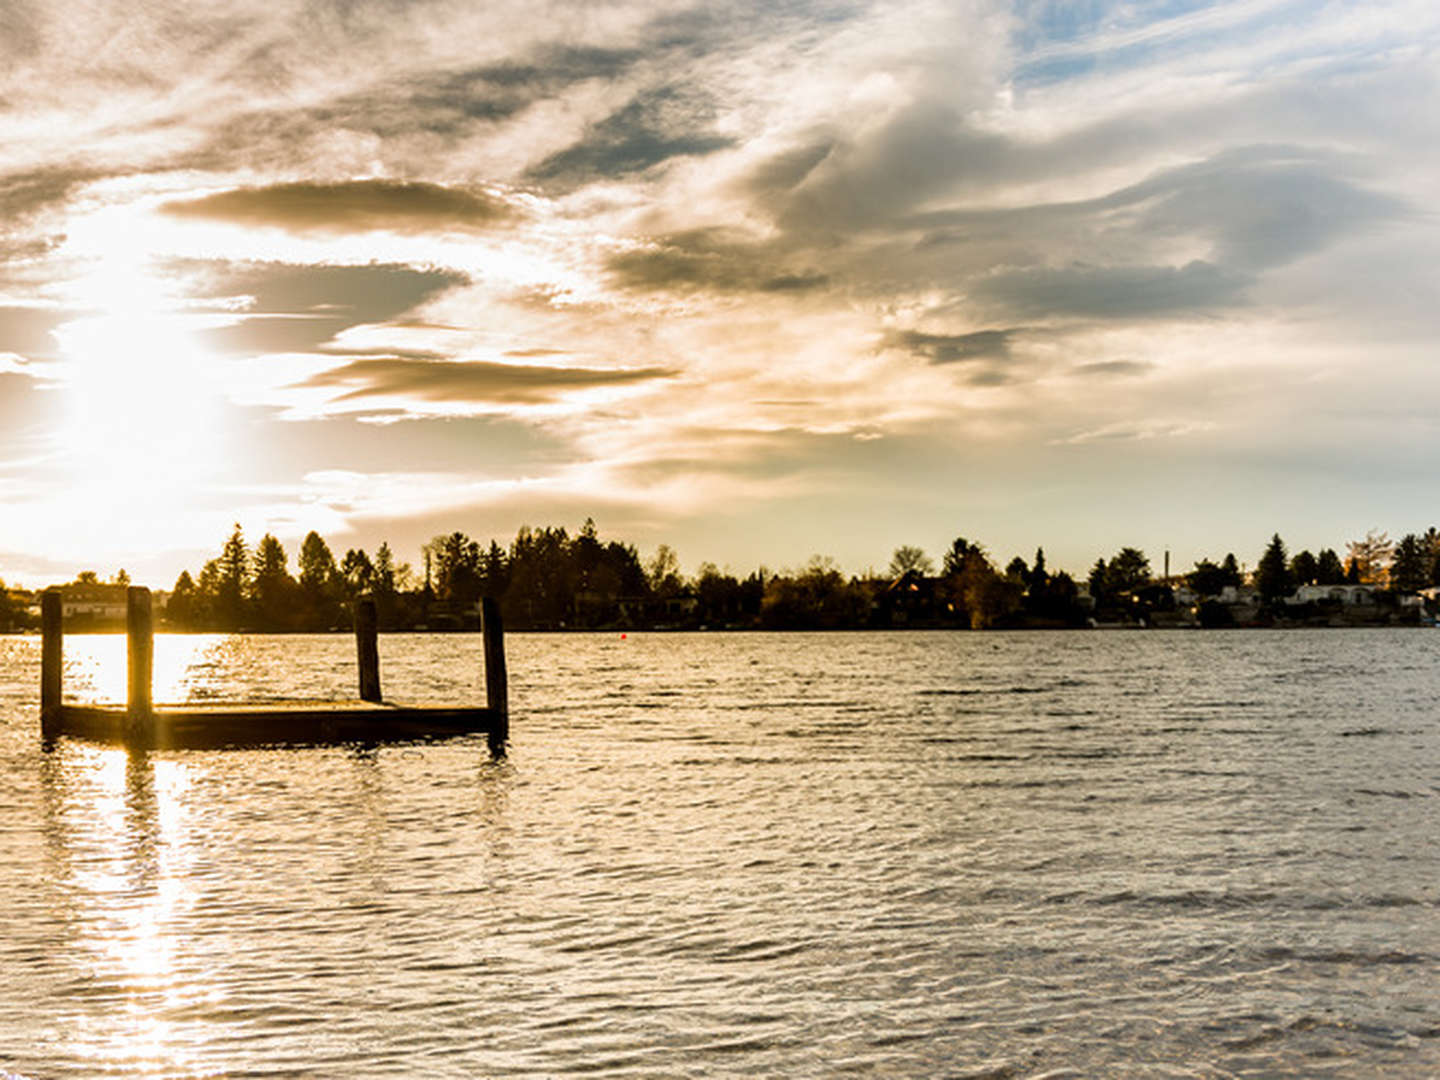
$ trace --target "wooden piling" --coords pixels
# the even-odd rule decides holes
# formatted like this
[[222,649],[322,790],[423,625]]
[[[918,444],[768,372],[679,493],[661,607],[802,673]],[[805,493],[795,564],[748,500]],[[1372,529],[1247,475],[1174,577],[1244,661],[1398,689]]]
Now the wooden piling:
[[365,597],[357,601],[354,613],[354,626],[356,639],[359,675],[359,696],[362,701],[377,703],[382,701],[380,678],[378,646],[378,624],[376,604],[373,598]]
[[48,745],[62,735],[129,747],[135,751],[410,742],[486,732],[491,753],[498,758],[505,755],[508,739],[508,691],[501,616],[497,602],[487,597],[482,606],[487,705],[483,706],[408,705],[380,700],[377,627],[373,603],[357,604],[357,640],[361,654],[363,701],[283,702],[155,706],[153,702],[153,628],[150,590],[136,587],[127,592],[127,697],[125,705],[62,703],[63,605],[59,589],[46,591],[42,599],[43,627],[41,686],[42,734]]
[[504,648],[503,622],[498,601],[489,596],[482,598],[481,607],[487,706],[494,718],[489,735],[489,743],[492,753],[503,754],[508,742],[508,684]]
[[49,741],[58,735],[63,688],[62,681],[63,659],[63,608],[62,595],[58,589],[52,588],[42,593],[41,737]]
[[132,745],[148,746],[153,743],[154,719],[152,697],[153,663],[153,637],[152,610],[150,590],[142,586],[130,586],[127,591],[127,729],[133,740]]

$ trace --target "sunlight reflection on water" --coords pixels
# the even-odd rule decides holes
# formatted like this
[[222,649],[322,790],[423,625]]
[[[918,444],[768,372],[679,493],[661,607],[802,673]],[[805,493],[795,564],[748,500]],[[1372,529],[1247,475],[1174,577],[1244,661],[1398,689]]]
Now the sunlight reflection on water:
[[[1415,1076],[1440,1068],[1440,1009],[1432,990],[1440,928],[1440,758],[1433,631],[1370,634],[766,635],[513,635],[510,646],[515,723],[511,759],[495,763],[476,738],[431,745],[133,755],[67,740],[42,753],[35,730],[36,641],[0,641],[0,911],[0,1066],[46,1080],[88,1077],[606,1075],[932,1075]],[[354,641],[337,637],[157,639],[157,668],[175,696],[339,696],[352,692]],[[381,640],[383,680],[396,696],[473,700],[484,693],[477,638],[394,635]],[[95,696],[123,695],[123,637],[66,640],[76,675]]]

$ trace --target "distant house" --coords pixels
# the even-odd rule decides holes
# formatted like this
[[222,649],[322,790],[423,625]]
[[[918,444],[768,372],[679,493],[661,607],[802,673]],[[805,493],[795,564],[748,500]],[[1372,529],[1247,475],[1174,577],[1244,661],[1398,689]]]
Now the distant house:
[[1226,585],[1222,589],[1217,599],[1221,604],[1228,605],[1257,606],[1259,602],[1259,591],[1252,586],[1244,585],[1240,586]]
[[913,622],[930,620],[936,617],[938,596],[937,591],[939,579],[927,577],[914,570],[910,570],[882,587],[872,600],[872,609],[882,624],[904,625]]
[[1294,605],[1316,603],[1346,606],[1368,605],[1375,603],[1373,586],[1360,584],[1345,584],[1317,585],[1300,585],[1286,603]]
[[71,583],[60,587],[62,602],[62,616],[67,621],[106,623],[124,621],[127,613],[127,586],[118,584],[94,583]]

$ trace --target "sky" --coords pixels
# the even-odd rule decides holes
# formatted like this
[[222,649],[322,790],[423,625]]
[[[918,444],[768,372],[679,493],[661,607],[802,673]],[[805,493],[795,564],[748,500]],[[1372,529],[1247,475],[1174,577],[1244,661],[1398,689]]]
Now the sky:
[[785,568],[823,553],[851,572],[883,567],[902,543],[939,557],[957,535],[1078,572],[1127,544],[1180,567],[1233,550],[1252,566],[1275,531],[1294,549],[1343,546],[1373,527],[1398,535],[1440,522],[1440,221],[1440,8],[1430,0],[929,0],[717,2],[297,0],[4,0],[0,52],[0,578],[38,585],[90,569],[164,587],[214,554],[237,521],[252,541],[272,531],[293,555],[312,528],[340,552],[386,541],[405,560],[441,531],[506,542],[521,524],[578,526],[592,516],[603,538],[676,549],[683,567]]

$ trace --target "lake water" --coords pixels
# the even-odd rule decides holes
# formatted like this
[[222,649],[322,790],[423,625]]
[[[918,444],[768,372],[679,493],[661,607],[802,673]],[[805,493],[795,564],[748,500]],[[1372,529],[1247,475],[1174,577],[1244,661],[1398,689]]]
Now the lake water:
[[[66,741],[43,753],[37,735],[38,638],[0,637],[0,1077],[478,1077],[482,1076],[1281,1077],[1418,1077],[1440,1072],[1440,633],[1418,630],[1321,632],[512,635],[509,641],[513,746],[508,761],[491,763],[480,738],[411,747],[137,754]],[[334,637],[159,637],[156,698],[352,695],[353,641]],[[394,636],[380,639],[387,694],[429,700],[483,702],[478,636]],[[67,638],[70,692],[78,696],[123,696],[123,638]]]

